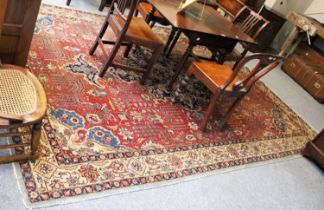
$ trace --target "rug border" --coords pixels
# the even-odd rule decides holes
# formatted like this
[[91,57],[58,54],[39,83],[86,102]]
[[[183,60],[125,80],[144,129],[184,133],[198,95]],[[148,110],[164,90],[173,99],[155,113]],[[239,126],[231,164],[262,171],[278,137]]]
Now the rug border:
[[250,168],[255,168],[259,167],[297,159],[303,158],[302,154],[295,154],[297,155],[288,156],[281,158],[274,159],[252,163],[231,167],[218,169],[203,173],[195,174],[190,175],[175,179],[161,182],[149,183],[142,185],[132,186],[125,188],[114,189],[95,193],[85,194],[75,196],[71,197],[66,197],[33,203],[29,201],[28,193],[26,189],[23,177],[21,172],[19,173],[21,169],[19,163],[12,163],[14,174],[17,180],[18,189],[22,197],[23,202],[24,206],[28,209],[49,207],[53,206],[66,205],[78,202],[99,199],[110,196],[115,196],[123,194],[137,192],[145,190],[156,189],[169,186],[180,184],[184,182],[196,181],[196,180],[217,175]]

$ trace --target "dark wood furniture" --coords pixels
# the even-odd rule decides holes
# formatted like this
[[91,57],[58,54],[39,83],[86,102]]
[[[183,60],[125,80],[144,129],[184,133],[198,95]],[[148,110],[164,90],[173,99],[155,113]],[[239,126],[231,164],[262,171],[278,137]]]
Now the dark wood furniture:
[[[269,51],[271,44],[282,27],[286,21],[285,17],[279,15],[272,11],[267,9],[268,8],[263,8],[260,12],[259,14],[270,22],[268,26],[262,31],[256,40],[259,44],[254,46],[250,49],[250,51],[255,52],[264,52]],[[271,34],[271,36],[268,35]]]
[[303,155],[312,159],[313,160],[324,170],[324,130],[322,130],[315,138],[306,145],[306,147],[303,152]]
[[5,14],[5,12],[7,5],[7,0],[0,0],[0,40],[1,38],[2,28],[3,26]]
[[[255,40],[256,40],[262,31],[268,26],[270,22],[268,21],[260,15],[245,5],[235,16],[233,19],[233,24],[237,25],[241,30],[242,31],[250,36]],[[228,54],[225,54],[221,52],[220,53],[218,60],[219,63],[223,63],[225,60],[228,61],[235,61],[237,62],[246,55],[246,54],[252,45],[249,43],[241,42],[242,48],[243,46],[243,50],[244,51],[240,52],[235,51],[235,50]]]
[[34,31],[34,29],[39,9],[41,0],[9,0],[5,10],[5,16],[1,35],[0,44],[0,56],[2,59],[3,63],[7,63],[14,64],[21,66],[25,66],[27,61],[28,51],[29,53],[30,46]]
[[[207,0],[207,3],[212,6],[216,8],[219,8],[225,12],[226,12],[226,14],[232,17],[233,17],[245,6],[247,6],[255,11],[259,11],[263,5],[265,1],[266,0]],[[202,2],[204,1],[202,0],[201,0]]]
[[[295,25],[294,29],[291,32],[283,46],[280,54],[287,57],[282,68],[285,72],[289,75],[307,91],[316,99],[322,104],[324,101],[324,69],[323,71],[324,62],[323,53],[324,49],[323,45],[324,41],[324,27],[318,22],[314,20],[294,12],[292,12],[288,15],[288,19],[294,23]],[[310,46],[303,42],[300,42],[306,37],[308,44],[312,43],[311,37],[314,37],[314,43]],[[319,47],[317,52],[316,47]]]
[[153,7],[149,2],[145,1],[140,1],[137,7],[137,12],[144,18],[147,23],[149,23],[152,28],[156,23],[158,23],[164,25],[170,25],[170,24],[158,11],[154,10],[153,11]]
[[[206,2],[207,4],[208,5],[218,10],[220,13],[222,15],[228,19],[233,21],[234,18],[238,23],[238,18],[236,18],[240,12],[241,14],[243,10],[246,7],[244,2],[236,0],[211,0]],[[175,45],[181,33],[180,34],[179,30],[177,34],[176,32],[176,36],[172,42],[167,52],[166,51],[166,56],[168,57]],[[205,4],[204,0],[200,1],[201,4]],[[223,11],[222,14],[219,10]],[[213,53],[220,54],[216,52],[215,52]],[[239,16],[241,20],[241,18],[243,17]],[[244,11],[244,15],[246,15],[245,13]]]
[[197,18],[202,13],[203,5],[199,3],[192,4],[184,13],[177,13],[180,2],[179,0],[169,0],[167,5],[164,0],[150,0],[151,4],[176,28],[185,34],[189,40],[189,45],[186,50],[176,69],[174,76],[172,77],[168,86],[171,89],[182,69],[192,51],[195,46],[199,45],[211,47],[216,49],[220,48],[227,52],[231,52],[234,48],[237,42],[240,41],[250,43],[255,43],[254,40],[225,18],[218,13],[213,7],[206,6],[201,17]]
[[[37,153],[37,149],[40,141],[42,120],[46,113],[47,104],[44,90],[42,86],[35,76],[26,69],[11,65],[0,65],[0,96],[1,100],[0,107],[0,129],[6,129],[5,133],[1,132],[0,137],[4,140],[2,137],[19,137],[20,141],[9,144],[1,144],[0,149],[7,149],[12,148],[23,149],[22,153],[15,153],[14,155],[2,156],[0,158],[0,163],[5,163],[22,160],[34,159],[38,157]],[[25,139],[20,137],[25,136]]]
[[235,17],[240,10],[245,6],[245,3],[241,1],[235,0],[213,0],[215,1],[211,1],[215,7],[219,8],[225,12],[227,16],[228,15],[232,17]]
[[305,43],[301,43],[292,54],[287,57],[282,68],[286,73],[290,76],[308,92],[317,100],[322,103],[324,103],[324,57]]
[[[96,39],[90,51],[90,55],[94,55],[93,54],[99,45],[101,47],[107,59],[105,64],[99,75],[102,78],[109,67],[113,67],[136,71],[144,72],[141,82],[143,85],[148,78],[154,64],[157,60],[161,53],[163,49],[163,44],[160,40],[154,33],[144,19],[138,17],[134,17],[133,15],[137,6],[138,0],[113,0],[112,5],[103,25],[101,30]],[[124,54],[127,58],[131,44],[135,44],[137,46],[142,46],[153,50],[152,56],[145,70],[128,66],[120,64],[114,62],[114,59],[121,45],[125,45],[128,46]],[[117,38],[116,42],[108,40],[102,40],[103,37],[109,25],[110,25]],[[114,46],[109,55],[106,52],[104,48],[104,44],[113,44]],[[127,4],[131,2],[131,6],[127,16],[124,13],[126,9]]]
[[[101,2],[99,6],[99,11],[103,11],[104,7],[106,6],[110,6],[112,1],[113,0],[101,0]],[[66,3],[67,6],[69,6],[71,2],[71,0],[67,0]]]
[[[254,55],[243,58],[233,70],[228,65],[220,64],[208,61],[196,61],[191,64],[187,72],[187,75],[180,84],[185,86],[190,76],[195,76],[200,81],[213,93],[208,108],[200,125],[201,130],[205,131],[209,119],[212,114],[219,99],[227,95],[235,97],[234,101],[227,111],[222,119],[218,123],[218,128],[221,129],[232,113],[234,109],[244,97],[249,92],[256,81],[276,67],[282,59],[281,57],[268,54],[254,54]],[[256,61],[255,67],[243,78],[239,78],[239,73],[247,63],[251,61]],[[184,89],[182,86],[177,89],[176,95],[178,95],[180,91]]]
[[265,0],[208,0],[208,3],[214,7],[220,9],[225,12],[225,15],[233,18],[244,6],[247,6],[259,14],[270,22],[268,26],[261,33],[256,40],[258,43],[258,45],[254,45],[251,49],[251,51],[256,52],[265,51],[269,51],[269,48],[275,36],[269,36],[269,34],[277,34],[285,22],[286,21],[285,17],[282,17],[271,11],[263,7]]

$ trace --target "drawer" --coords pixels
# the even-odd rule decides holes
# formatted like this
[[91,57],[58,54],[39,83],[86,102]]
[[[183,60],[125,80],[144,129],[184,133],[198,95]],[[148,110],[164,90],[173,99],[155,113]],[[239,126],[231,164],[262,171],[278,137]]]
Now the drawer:
[[314,73],[305,87],[306,90],[317,99],[322,100],[324,99],[324,75],[322,74]]
[[283,70],[292,77],[295,78],[302,69],[304,64],[298,59],[297,59],[293,57],[290,57],[286,59],[283,66]]

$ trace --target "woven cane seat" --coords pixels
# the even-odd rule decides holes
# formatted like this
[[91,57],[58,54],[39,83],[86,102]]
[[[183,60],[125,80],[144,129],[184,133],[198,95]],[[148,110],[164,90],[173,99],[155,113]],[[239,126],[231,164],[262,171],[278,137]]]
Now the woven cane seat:
[[7,64],[3,66],[0,62],[0,127],[4,132],[0,133],[0,137],[10,137],[14,136],[16,141],[10,141],[5,144],[0,143],[0,150],[16,148],[16,150],[13,149],[11,155],[0,155],[0,163],[6,163],[23,160],[33,160],[39,157],[37,150],[40,140],[42,125],[42,121],[46,114],[47,102],[46,95],[44,89],[39,81],[28,69],[17,66]]
[[1,69],[0,72],[0,112],[4,114],[11,115],[25,115],[34,112],[37,108],[37,100],[38,98],[36,89],[34,85],[30,79],[26,75],[21,72],[10,69]]

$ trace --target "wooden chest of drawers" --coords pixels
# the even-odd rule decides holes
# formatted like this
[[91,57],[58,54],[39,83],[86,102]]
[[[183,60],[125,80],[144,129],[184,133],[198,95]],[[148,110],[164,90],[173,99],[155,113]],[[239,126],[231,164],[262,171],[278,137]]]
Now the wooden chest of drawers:
[[324,100],[324,58],[318,53],[314,50],[302,42],[298,47],[293,54],[292,54],[286,59],[282,68],[288,74],[296,81],[316,99],[323,104]]

